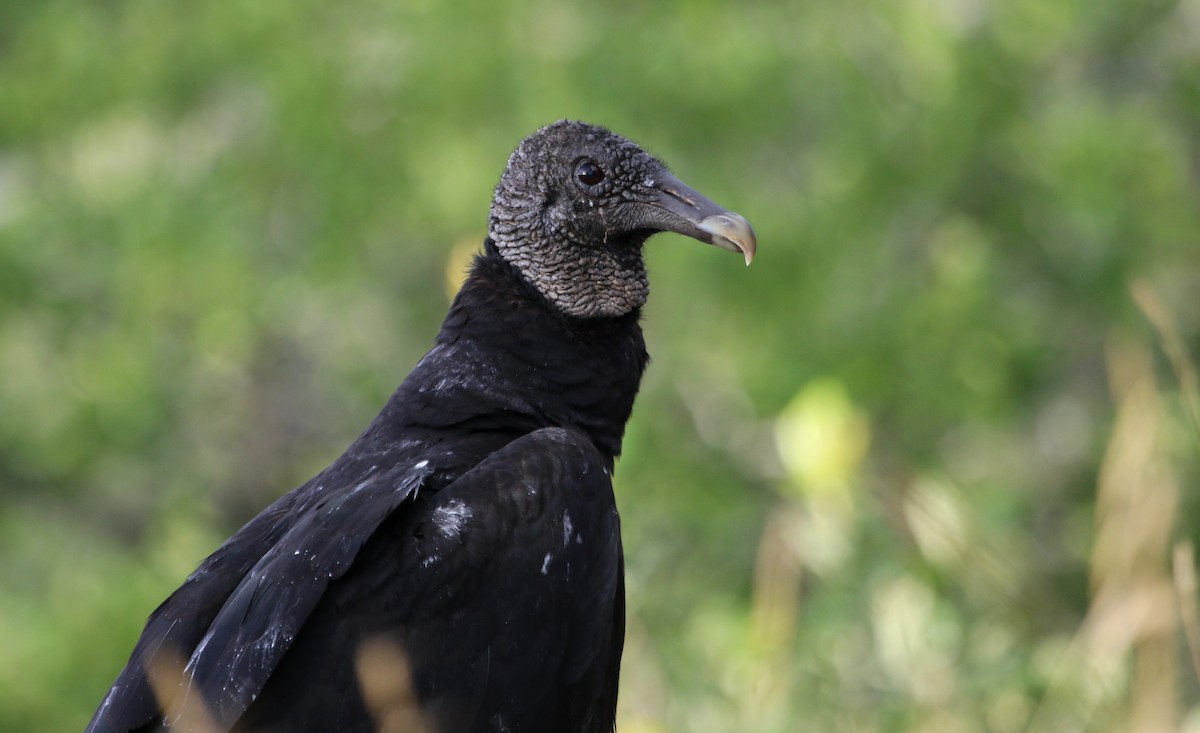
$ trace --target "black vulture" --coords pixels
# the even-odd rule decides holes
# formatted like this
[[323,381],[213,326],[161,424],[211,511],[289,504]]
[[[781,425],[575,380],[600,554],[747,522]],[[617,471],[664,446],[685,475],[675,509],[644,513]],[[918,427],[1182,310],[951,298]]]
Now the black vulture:
[[528,136],[512,154],[494,194],[487,237],[431,348],[347,452],[311,480],[275,501],[216,550],[151,614],[128,662],[87,727],[88,733],[140,731],[345,731],[607,733],[613,729],[624,632],[623,555],[610,475],[648,358],[638,318],[649,293],[642,246],[654,232],[673,231],[752,258],[757,242],[748,222],[685,185],[639,146],[601,127],[562,120]]

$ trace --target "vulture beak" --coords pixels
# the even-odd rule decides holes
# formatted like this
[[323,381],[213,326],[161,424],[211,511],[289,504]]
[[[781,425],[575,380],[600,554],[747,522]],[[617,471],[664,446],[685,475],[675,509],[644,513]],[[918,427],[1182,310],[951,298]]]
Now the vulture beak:
[[656,176],[653,185],[656,195],[647,205],[653,210],[648,213],[654,227],[664,231],[673,231],[732,252],[740,252],[749,266],[756,252],[756,236],[751,226],[745,218],[718,205],[669,173],[664,171]]

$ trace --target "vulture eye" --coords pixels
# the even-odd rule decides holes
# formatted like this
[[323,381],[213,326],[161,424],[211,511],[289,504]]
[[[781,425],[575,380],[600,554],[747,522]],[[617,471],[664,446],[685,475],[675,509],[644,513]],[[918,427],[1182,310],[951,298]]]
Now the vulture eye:
[[593,161],[589,159],[584,159],[577,164],[575,171],[575,175],[580,182],[589,186],[593,186],[603,181],[605,177],[603,170]]

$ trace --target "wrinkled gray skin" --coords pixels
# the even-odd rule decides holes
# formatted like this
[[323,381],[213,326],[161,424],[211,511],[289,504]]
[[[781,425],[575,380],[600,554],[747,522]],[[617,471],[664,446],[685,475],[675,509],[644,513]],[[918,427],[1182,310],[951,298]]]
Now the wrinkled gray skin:
[[[674,231],[726,249],[743,253],[748,263],[754,252],[754,234],[744,219],[721,208],[672,176],[665,165],[626,139],[598,126],[566,120],[547,126],[525,139],[512,155],[495,191],[488,230],[500,253],[557,308],[568,315],[587,318],[620,316],[640,307],[646,302],[649,288],[641,248],[647,237],[658,231]],[[592,162],[604,179],[590,184],[580,175],[582,162]]]

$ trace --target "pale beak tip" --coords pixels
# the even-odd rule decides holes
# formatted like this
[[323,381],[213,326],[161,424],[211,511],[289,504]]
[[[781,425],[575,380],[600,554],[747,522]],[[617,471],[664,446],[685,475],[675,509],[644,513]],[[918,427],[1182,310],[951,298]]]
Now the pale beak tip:
[[712,236],[712,244],[723,249],[743,254],[746,266],[750,265],[756,253],[756,236],[749,222],[739,214],[732,212],[724,212],[707,217],[699,223],[699,228],[708,233]]

